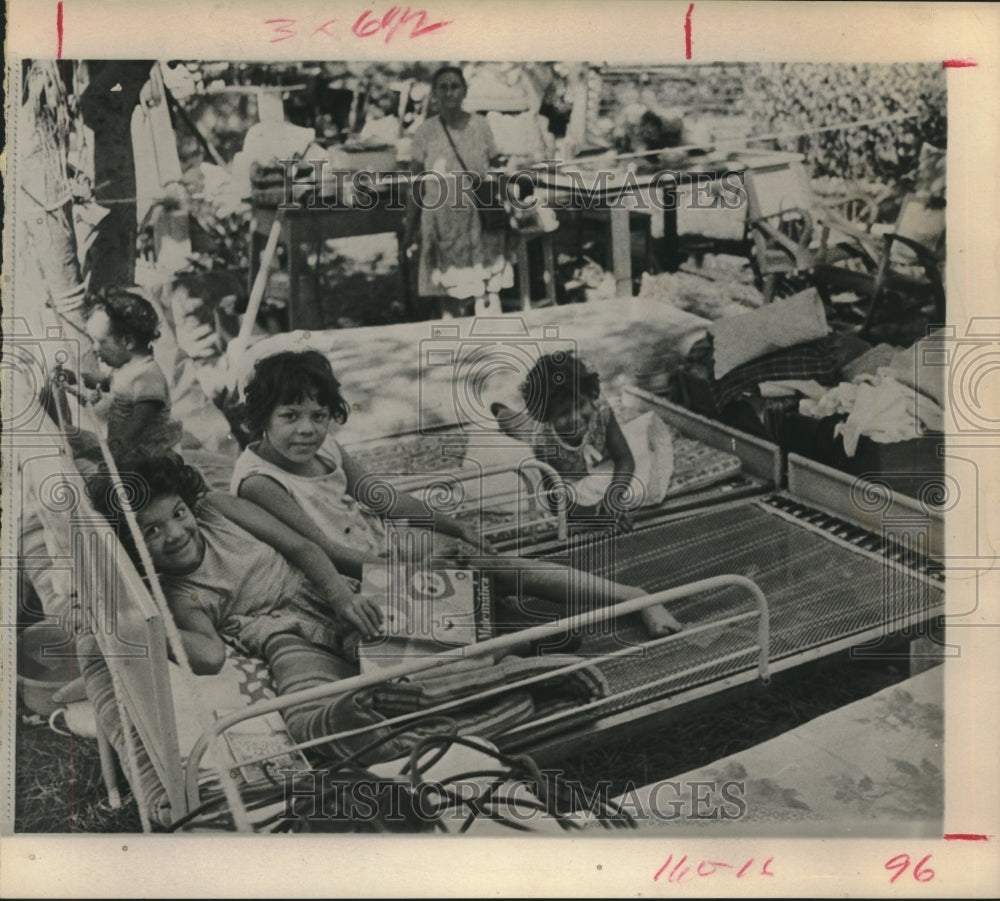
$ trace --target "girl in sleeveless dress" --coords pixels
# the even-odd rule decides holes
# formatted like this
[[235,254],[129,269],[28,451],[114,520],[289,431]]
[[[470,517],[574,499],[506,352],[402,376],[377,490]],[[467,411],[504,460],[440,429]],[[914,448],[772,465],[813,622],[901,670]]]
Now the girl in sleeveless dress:
[[[327,358],[316,351],[278,353],[258,361],[246,388],[247,426],[257,439],[249,444],[237,462],[231,486],[233,493],[258,505],[324,550],[341,573],[360,579],[364,563],[380,563],[380,549],[385,544],[381,526],[356,503],[372,478],[330,435],[330,421],[345,422],[349,411]],[[519,592],[553,602],[565,611],[567,603],[616,603],[645,595],[642,589],[578,572],[546,561],[497,555],[476,531],[441,513],[429,511],[423,502],[385,486],[393,500],[385,516],[427,521],[433,515],[433,530],[459,539],[473,546],[464,561],[468,566],[489,572],[500,594],[515,595]],[[654,634],[666,634],[681,627],[668,613],[659,622],[646,624]]]

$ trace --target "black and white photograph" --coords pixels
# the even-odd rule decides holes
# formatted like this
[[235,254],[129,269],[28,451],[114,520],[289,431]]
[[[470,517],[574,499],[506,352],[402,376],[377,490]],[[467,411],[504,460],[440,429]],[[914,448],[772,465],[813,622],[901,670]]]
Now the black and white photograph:
[[[998,411],[996,283],[975,281],[997,256],[995,183],[969,121],[995,120],[995,102],[955,84],[996,74],[997,6],[981,6],[983,59],[957,41],[948,58],[904,45],[809,57],[784,33],[772,54],[701,52],[705,23],[752,4],[621,4],[631,26],[669,14],[670,52],[608,46],[608,35],[555,36],[548,56],[534,34],[518,58],[516,23],[458,6],[250,5],[236,17],[246,51],[188,56],[176,29],[153,56],[110,34],[106,53],[70,36],[97,4],[47,3],[49,52],[38,55],[38,27],[8,54],[2,380],[3,835],[14,843],[116,836],[130,867],[156,835],[157,866],[171,870],[170,835],[210,860],[229,836],[298,836],[331,861],[350,849],[353,890],[423,893],[486,891],[460,872],[405,887],[364,870],[365,836],[416,837],[441,866],[446,835],[488,839],[500,867],[512,838],[540,868],[499,887],[516,896],[559,890],[543,871],[547,838],[596,843],[577,893],[716,893],[829,892],[833,862],[807,864],[810,841],[840,840],[868,861],[845,891],[983,891],[996,883],[994,810],[958,806],[995,795],[997,597],[991,577]],[[459,40],[471,20],[504,36],[493,54]],[[950,16],[970,29],[974,10],[958,5]],[[581,4],[616,33],[610,10]]]

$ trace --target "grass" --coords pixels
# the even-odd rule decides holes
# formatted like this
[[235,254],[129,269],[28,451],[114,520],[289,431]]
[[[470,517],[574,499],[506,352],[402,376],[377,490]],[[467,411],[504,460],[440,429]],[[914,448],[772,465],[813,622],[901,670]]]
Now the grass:
[[103,783],[96,741],[61,735],[52,731],[43,719],[32,714],[19,703],[15,759],[15,833],[52,833],[139,832],[141,828],[137,807],[123,780],[122,808],[110,808]]
[[[715,703],[706,711],[682,714],[671,724],[546,765],[545,769],[559,769],[564,778],[578,780],[591,791],[600,782],[610,782],[612,795],[624,792],[630,783],[637,786],[677,776],[774,737],[809,720],[900,681],[906,673],[884,662],[863,663],[840,657],[803,667],[775,678],[771,686]],[[110,808],[102,781],[96,742],[59,735],[20,706],[16,752],[15,831],[19,833],[125,833],[142,831],[137,808],[122,778],[123,806],[117,810]]]

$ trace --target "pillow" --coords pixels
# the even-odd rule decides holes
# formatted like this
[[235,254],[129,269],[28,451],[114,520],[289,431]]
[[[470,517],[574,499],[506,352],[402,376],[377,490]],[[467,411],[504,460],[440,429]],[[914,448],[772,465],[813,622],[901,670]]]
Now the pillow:
[[834,385],[839,377],[833,338],[823,338],[818,340],[779,350],[739,366],[727,374],[724,378],[713,383],[712,390],[717,406],[720,410],[733,401],[738,400],[744,392],[755,392],[760,382],[795,379],[813,379],[824,385]]
[[752,312],[715,321],[710,330],[714,338],[714,376],[717,381],[738,366],[773,352],[824,337],[829,331],[821,298],[815,289],[809,289],[789,298],[778,300]]

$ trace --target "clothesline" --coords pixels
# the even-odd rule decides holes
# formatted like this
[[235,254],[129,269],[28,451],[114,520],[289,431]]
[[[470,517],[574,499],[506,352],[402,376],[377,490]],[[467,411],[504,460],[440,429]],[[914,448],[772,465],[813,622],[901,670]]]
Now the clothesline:
[[[759,136],[742,136],[718,140],[713,144],[692,144],[658,150],[647,150],[627,153],[599,154],[601,160],[611,158],[618,160],[641,158],[667,151],[672,152],[699,150],[709,151],[724,146],[740,143],[751,143],[817,134],[827,132],[881,124],[915,118],[919,118],[917,113],[902,113],[892,116],[866,120],[862,120],[788,132],[780,132]],[[557,167],[569,166],[592,161],[594,157],[582,157],[558,163]]]
[[[629,153],[603,154],[597,155],[603,161],[618,161],[646,157],[666,151],[676,152],[696,150],[710,151],[717,148],[740,143],[755,143],[772,140],[776,140],[881,124],[917,118],[919,114],[905,113],[887,117],[842,123],[803,130],[780,132],[759,136],[744,136],[719,140],[712,144],[692,144],[658,150],[647,150]],[[135,203],[138,199],[133,197],[107,198],[96,201],[103,206]],[[559,168],[592,162],[596,157],[592,156],[572,159],[554,164]],[[197,199],[205,196],[203,192],[188,192],[191,199]],[[185,184],[178,180],[167,184]]]

